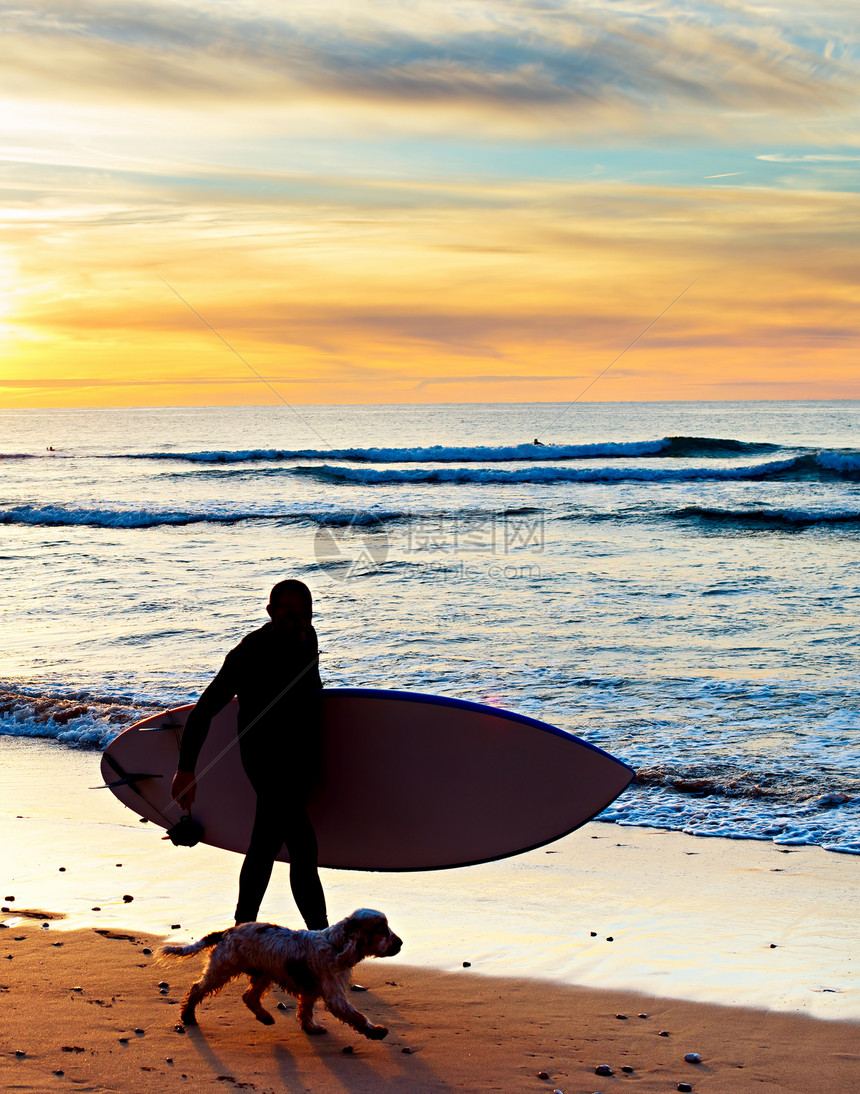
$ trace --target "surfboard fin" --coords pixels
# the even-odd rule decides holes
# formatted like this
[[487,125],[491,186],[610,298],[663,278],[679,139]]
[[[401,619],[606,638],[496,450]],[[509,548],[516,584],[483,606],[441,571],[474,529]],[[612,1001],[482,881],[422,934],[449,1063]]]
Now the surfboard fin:
[[99,786],[90,789],[111,788],[124,785],[129,785],[133,790],[137,789],[135,785],[137,781],[152,778],[162,778],[163,774],[145,773],[130,773],[125,771],[122,767],[109,753],[104,753],[104,759],[119,777],[117,780],[105,783]]
[[90,789],[97,789],[112,788],[124,785],[129,785],[133,786],[136,781],[144,779],[157,778],[163,778],[162,774],[140,773],[128,774],[123,777],[111,782],[103,783],[98,786],[90,787]]

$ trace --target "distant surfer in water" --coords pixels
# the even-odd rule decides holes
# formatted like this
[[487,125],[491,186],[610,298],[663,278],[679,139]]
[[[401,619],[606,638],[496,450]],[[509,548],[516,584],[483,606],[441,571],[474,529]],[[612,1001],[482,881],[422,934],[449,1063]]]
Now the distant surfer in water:
[[305,807],[317,774],[319,695],[322,686],[319,674],[317,637],[312,624],[312,596],[309,588],[298,580],[284,580],[272,588],[267,609],[271,621],[248,635],[228,654],[219,672],[203,693],[188,717],[182,738],[177,772],[171,786],[172,797],[188,812],[195,798],[195,767],[213,717],[236,695],[239,703],[238,724],[241,761],[258,798],[251,839],[240,874],[235,923],[255,921],[277,856],[285,843],[289,851],[291,891],[308,929],[322,929],[328,926],[325,898],[318,872],[317,839]]
[[533,442],[533,446],[543,447],[547,446],[543,443],[539,439],[535,438]]

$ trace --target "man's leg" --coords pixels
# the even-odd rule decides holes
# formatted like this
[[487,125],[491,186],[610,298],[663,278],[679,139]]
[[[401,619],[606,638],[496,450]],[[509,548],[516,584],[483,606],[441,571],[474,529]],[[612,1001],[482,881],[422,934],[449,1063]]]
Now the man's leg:
[[239,878],[239,895],[235,915],[236,924],[256,920],[278,854],[286,841],[290,859],[290,884],[294,899],[308,929],[323,929],[328,926],[325,897],[318,873],[318,850],[315,832],[304,808],[282,809],[271,795],[259,795],[252,835]]
[[328,926],[326,902],[318,871],[318,845],[313,827],[304,808],[290,811],[284,836],[290,858],[290,886],[295,901],[308,929],[315,930],[323,929]]
[[284,834],[282,820],[270,798],[258,796],[255,819],[249,846],[240,872],[239,883],[239,893],[235,916],[235,923],[255,921],[272,872],[274,862],[284,843]]

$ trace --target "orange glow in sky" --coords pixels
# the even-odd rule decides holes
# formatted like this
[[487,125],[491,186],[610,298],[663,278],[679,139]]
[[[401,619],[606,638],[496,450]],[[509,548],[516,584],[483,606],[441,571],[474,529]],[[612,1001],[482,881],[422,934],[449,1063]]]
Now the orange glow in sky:
[[[791,2],[778,15],[738,9],[729,21],[705,4],[694,4],[680,21],[669,3],[613,5],[611,12],[568,0],[546,9],[509,0],[448,8],[420,0],[407,7],[377,0],[355,8],[324,0],[310,12],[262,2],[244,13],[223,2],[147,3],[124,9],[95,0],[81,7],[50,3],[9,13],[1,42],[0,407],[296,403],[574,400],[682,291],[684,295],[586,393],[589,400],[852,398],[860,397],[858,279],[860,148],[856,12],[825,0],[798,41]],[[176,296],[178,292],[237,352],[233,352]]]

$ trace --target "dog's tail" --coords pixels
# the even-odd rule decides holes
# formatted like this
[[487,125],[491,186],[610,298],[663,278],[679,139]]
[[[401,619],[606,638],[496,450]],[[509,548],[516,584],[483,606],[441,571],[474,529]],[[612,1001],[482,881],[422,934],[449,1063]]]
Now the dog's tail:
[[160,953],[163,956],[171,956],[183,958],[192,956],[204,950],[215,946],[223,937],[224,931],[212,932],[196,942],[185,946],[175,945],[166,945],[161,948]]

